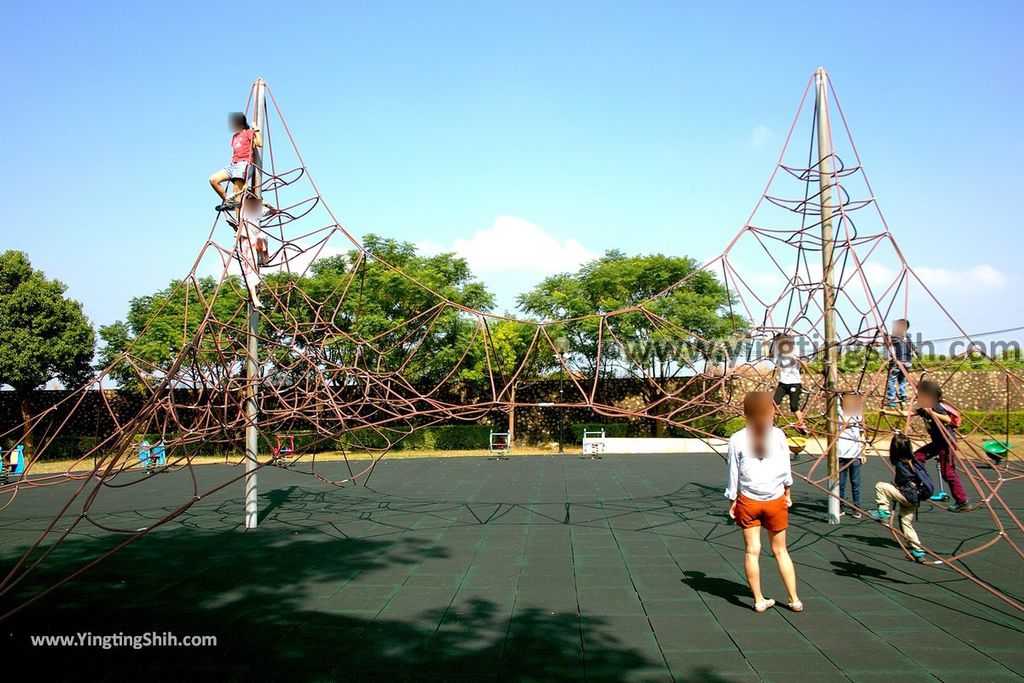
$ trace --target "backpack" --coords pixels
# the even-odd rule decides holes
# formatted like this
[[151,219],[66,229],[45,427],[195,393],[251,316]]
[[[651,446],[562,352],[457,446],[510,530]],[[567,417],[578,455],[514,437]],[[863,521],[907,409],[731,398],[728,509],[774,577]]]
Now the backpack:
[[953,406],[949,403],[944,401],[941,404],[948,414],[950,420],[949,427],[953,429],[959,429],[962,424],[962,414]]
[[925,464],[915,459],[913,462],[913,470],[916,477],[916,484],[918,496],[918,501],[924,501],[930,498],[934,493],[935,489],[934,484],[925,466]]

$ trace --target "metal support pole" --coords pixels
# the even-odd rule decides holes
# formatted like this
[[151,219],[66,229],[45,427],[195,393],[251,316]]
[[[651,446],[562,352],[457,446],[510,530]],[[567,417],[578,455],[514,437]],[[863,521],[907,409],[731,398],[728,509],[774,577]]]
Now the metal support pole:
[[559,393],[559,443],[558,454],[564,454],[564,413],[565,409],[564,404],[564,353],[560,353],[560,362]]
[[[258,350],[259,312],[251,298],[247,303],[248,330],[247,336],[246,391],[245,413],[246,417],[245,454],[245,528],[250,529],[256,528],[258,523],[257,475],[258,463],[258,389],[259,373]],[[266,82],[259,78],[254,85],[255,92],[252,124],[263,136],[265,120],[265,100]],[[261,197],[261,183],[262,149],[256,146],[253,151],[253,160],[254,170],[251,191],[257,198]]]
[[837,397],[838,375],[838,351],[835,326],[835,292],[833,268],[834,241],[832,219],[832,179],[831,164],[832,148],[827,103],[827,75],[824,68],[819,68],[815,73],[817,130],[819,161],[818,169],[820,195],[823,281],[823,308],[825,371],[824,382],[826,409],[826,421],[829,501],[828,499],[828,523],[836,524],[840,523],[839,474],[837,444],[839,425]]

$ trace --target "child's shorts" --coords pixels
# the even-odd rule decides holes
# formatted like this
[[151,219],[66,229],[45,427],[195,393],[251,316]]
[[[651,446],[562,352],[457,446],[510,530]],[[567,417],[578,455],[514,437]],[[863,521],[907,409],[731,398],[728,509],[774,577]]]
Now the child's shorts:
[[802,393],[802,384],[795,384],[779,383],[776,388],[774,395],[774,401],[776,405],[781,405],[784,399],[788,394],[790,408],[791,412],[797,412],[800,407],[800,401]]
[[735,511],[735,518],[738,525],[743,529],[762,526],[769,531],[778,532],[786,529],[788,525],[788,509],[785,494],[771,501],[760,501],[747,498],[742,495],[738,496]]
[[250,168],[250,163],[246,161],[240,161],[236,162],[232,162],[222,170],[229,175],[230,180],[248,180]]

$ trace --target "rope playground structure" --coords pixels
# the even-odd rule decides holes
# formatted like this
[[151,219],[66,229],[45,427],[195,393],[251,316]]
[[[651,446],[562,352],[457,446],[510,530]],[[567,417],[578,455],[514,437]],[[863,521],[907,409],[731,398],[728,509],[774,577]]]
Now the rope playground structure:
[[[879,207],[832,84],[821,69],[808,82],[774,168],[748,219],[722,251],[675,283],[618,310],[556,320],[532,320],[476,309],[442,293],[439,284],[418,279],[364,245],[342,225],[319,192],[272,92],[262,79],[253,84],[246,109],[264,138],[238,211],[219,212],[191,269],[154,305],[158,314],[172,311],[180,323],[170,348],[143,343],[150,327],[167,321],[161,314],[139,324],[132,342],[88,383],[32,419],[36,449],[16,478],[0,479],[0,512],[15,508],[22,491],[60,486],[71,491],[32,547],[0,579],[0,598],[10,593],[70,536],[89,526],[123,535],[112,547],[33,599],[80,575],[119,549],[179,517],[193,505],[223,488],[244,483],[247,527],[256,526],[256,473],[283,464],[291,474],[340,487],[364,484],[387,453],[425,427],[506,419],[514,408],[587,410],[601,419],[647,421],[706,440],[710,452],[720,443],[721,426],[743,415],[739,399],[745,391],[775,389],[765,362],[778,338],[801,340],[807,422],[801,444],[813,445],[798,460],[802,482],[829,498],[831,522],[838,522],[839,498],[837,452],[840,398],[853,395],[877,410],[866,430],[867,453],[879,456],[894,432],[915,433],[911,412],[885,410],[886,359],[894,352],[887,326],[895,319],[934,315],[970,342],[928,369],[928,375],[949,382],[984,355],[1004,380],[1006,405],[1024,390],[1021,376],[965,333],[904,257]],[[957,553],[942,555],[923,545],[929,562],[947,567],[1019,611],[1024,605],[963,566],[961,561],[1003,543],[1024,560],[1024,526],[1004,496],[1004,484],[1024,477],[1010,444],[965,414],[958,449],[957,464],[980,514],[991,520],[990,534],[959,545]],[[158,476],[181,480],[180,505],[143,528],[116,528],[93,511],[97,502],[126,487],[144,486]],[[73,423],[97,404],[105,430],[90,449],[61,473],[32,472]],[[729,335],[713,336],[678,324],[671,313],[711,284],[727,288]],[[528,402],[515,389],[527,378],[564,372],[567,385],[556,401]],[[234,476],[203,491],[194,470],[201,449],[223,452]],[[388,319],[367,312],[366,279],[402,284],[393,290],[415,295],[383,303],[396,313]],[[645,387],[644,399],[623,402],[603,389],[607,377],[632,377]],[[511,358],[497,331],[512,326],[528,339],[525,351]],[[111,387],[136,390],[140,405],[127,416],[114,405]],[[327,443],[344,464],[342,478],[327,476],[318,454]],[[641,349],[629,338],[638,329],[655,342]],[[923,374],[902,366],[913,394]],[[20,439],[25,424],[0,435],[0,444]],[[982,447],[983,439],[1003,444],[998,459]],[[909,556],[907,537],[892,526],[888,530]],[[476,373],[474,391],[466,390],[466,369]],[[289,435],[300,431],[309,436],[302,447]],[[321,277],[326,260],[337,277]],[[809,130],[806,155],[797,140]],[[584,332],[595,344],[573,344]],[[431,354],[430,373],[421,359]]]

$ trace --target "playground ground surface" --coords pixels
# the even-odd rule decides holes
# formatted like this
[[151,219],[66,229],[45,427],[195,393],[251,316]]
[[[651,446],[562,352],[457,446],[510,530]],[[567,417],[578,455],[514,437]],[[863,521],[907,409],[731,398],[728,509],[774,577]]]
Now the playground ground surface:
[[[1011,681],[1024,669],[1024,616],[946,567],[909,563],[882,526],[865,518],[828,526],[823,495],[798,482],[789,535],[806,611],[797,615],[778,608],[760,616],[751,611],[743,577],[740,533],[724,518],[723,461],[714,455],[607,456],[595,461],[571,456],[383,459],[366,486],[336,488],[302,473],[271,467],[259,471],[261,526],[249,532],[242,528],[241,482],[200,500],[174,521],[149,533],[81,576],[0,623],[0,649],[5,667],[22,661],[43,680],[374,680],[901,681]],[[104,489],[89,512],[102,525],[135,529],[160,518],[192,498],[192,477],[181,471],[152,476],[135,486]],[[0,570],[6,572],[80,483],[69,482],[55,487],[23,490],[0,516]],[[0,603],[4,612],[94,558],[124,538],[86,523]],[[925,544],[944,555],[992,538],[992,520],[984,510],[956,515],[927,504],[917,524]],[[219,644],[205,648],[32,647],[31,635],[136,634],[215,635]],[[1019,600],[1024,596],[1021,562],[1005,542],[965,561],[967,569]],[[238,467],[211,465],[193,469],[202,492],[241,474]],[[770,556],[761,562],[768,596],[784,597]],[[864,468],[865,497],[886,470],[875,458]],[[1007,500],[1020,503],[1024,485],[1013,481],[1004,488]],[[343,463],[327,461],[317,471],[342,479]],[[79,505],[56,525],[63,530],[81,509]]]

